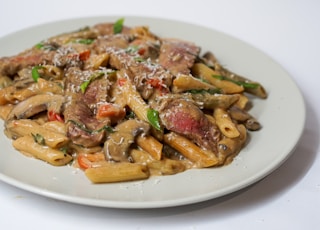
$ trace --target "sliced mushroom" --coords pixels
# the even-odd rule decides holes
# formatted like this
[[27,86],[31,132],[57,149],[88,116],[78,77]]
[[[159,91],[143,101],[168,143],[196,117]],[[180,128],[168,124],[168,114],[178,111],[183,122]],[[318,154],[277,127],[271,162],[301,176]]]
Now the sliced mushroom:
[[260,125],[259,121],[246,111],[239,108],[235,106],[232,106],[229,110],[229,112],[232,118],[240,123],[244,124],[247,129],[251,131],[255,131],[260,129],[261,127],[261,123]]
[[54,113],[59,113],[63,103],[64,103],[65,99],[62,95],[48,94],[40,94],[31,97],[21,102],[14,107],[8,116],[8,120],[15,119],[21,119],[28,118],[46,110],[56,112]]
[[116,126],[116,131],[109,135],[108,139],[104,145],[104,150],[107,160],[114,161],[123,161],[127,162],[130,161],[128,154],[129,147],[134,143],[135,137],[141,134],[146,134],[149,132],[150,126],[148,123],[134,119],[132,119],[123,122]]

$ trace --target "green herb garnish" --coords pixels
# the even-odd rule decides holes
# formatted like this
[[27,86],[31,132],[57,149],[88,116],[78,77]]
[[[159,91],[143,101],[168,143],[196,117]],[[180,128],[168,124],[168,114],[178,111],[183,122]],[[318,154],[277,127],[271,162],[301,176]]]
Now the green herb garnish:
[[127,48],[125,50],[126,53],[135,53],[139,50],[139,46],[135,45],[132,45]]
[[34,66],[31,71],[32,77],[35,82],[38,82],[38,79],[41,77],[38,70],[44,68],[43,66]]
[[65,147],[61,147],[59,150],[64,153],[65,156],[68,152],[68,147],[64,146]]
[[149,122],[155,129],[160,130],[161,130],[159,115],[159,112],[153,109],[148,109],[147,113],[147,117]]
[[113,30],[114,34],[116,34],[121,33],[123,28],[124,18],[121,18],[119,19],[115,22],[113,26]]
[[235,83],[244,87],[245,88],[249,88],[254,89],[259,87],[259,84],[257,83],[252,83],[237,81],[232,81]]
[[92,130],[88,129],[85,125],[73,120],[69,120],[67,121],[72,123],[79,128],[84,131],[88,133],[93,134],[98,133],[102,131],[106,131],[110,133],[113,133],[114,131],[111,126],[106,125],[101,128],[96,130]]
[[212,75],[212,77],[216,78],[216,79],[229,81],[241,86],[243,86],[245,88],[250,88],[252,89],[260,87],[258,83],[254,83],[239,81],[233,80],[229,78],[227,78],[221,75]]
[[76,43],[88,45],[92,44],[94,41],[94,39],[76,39],[71,42]]
[[206,89],[208,90],[202,89],[193,89],[186,91],[192,94],[202,94],[206,93],[213,94],[221,94],[221,89],[215,88],[217,89]]
[[31,133],[33,138],[35,142],[41,145],[45,145],[45,140],[43,136],[37,133],[38,134],[35,134]]
[[81,92],[84,93],[85,93],[86,90],[90,83],[96,79],[105,75],[105,73],[103,72],[97,72],[99,73],[95,73],[91,75],[89,79],[83,82],[80,86]]
[[134,57],[134,59],[135,61],[140,63],[146,61],[144,58],[140,57]]
[[41,43],[36,44],[34,47],[38,49],[47,50],[53,51],[51,50],[57,50],[57,47],[51,44],[48,44],[44,42],[39,42]]

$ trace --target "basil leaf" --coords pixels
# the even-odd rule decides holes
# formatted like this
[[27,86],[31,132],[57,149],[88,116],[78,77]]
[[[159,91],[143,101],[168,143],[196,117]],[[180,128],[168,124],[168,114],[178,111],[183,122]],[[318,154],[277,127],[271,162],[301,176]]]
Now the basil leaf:
[[237,81],[232,81],[235,83],[244,87],[245,88],[249,88],[254,89],[259,87],[259,84],[257,83],[252,83]]
[[226,80],[226,78],[221,75],[211,75],[212,77],[217,79],[220,80]]
[[45,145],[45,140],[43,136],[37,133],[38,134],[35,134],[31,133],[33,138],[35,142],[41,145]]
[[57,45],[51,44],[46,43],[42,41],[42,42],[39,43],[34,46],[35,48],[43,50],[47,50],[52,51],[57,50],[58,46],[57,48]]
[[207,89],[209,90],[201,89],[193,89],[186,91],[192,94],[202,94],[206,93],[213,94],[221,94],[221,89],[217,89],[219,88],[215,89]]
[[96,79],[103,76],[106,73],[102,72],[97,72],[99,73],[95,73],[91,75],[89,79],[83,82],[80,86],[81,92],[84,93],[85,93],[86,90],[90,83]]
[[138,51],[139,47],[140,46],[134,45],[132,45],[127,48],[125,50],[126,53],[136,53]]
[[153,109],[148,109],[147,113],[147,117],[149,122],[155,129],[160,130],[161,130],[159,115],[159,112]]
[[65,156],[68,152],[68,147],[64,146],[66,147],[61,147],[59,150],[64,153]]
[[134,60],[139,63],[146,61],[144,58],[140,57],[134,57]]
[[40,79],[40,75],[38,71],[38,70],[43,68],[45,67],[39,66],[34,66],[31,71],[32,77],[35,82],[38,82],[39,77]]
[[119,19],[115,22],[113,26],[113,30],[114,34],[116,34],[121,33],[123,28],[124,18],[121,18]]
[[243,86],[245,88],[250,88],[252,89],[260,87],[258,83],[254,83],[239,81],[233,80],[229,78],[219,75],[212,75],[212,77],[216,78],[216,79],[229,81],[241,86]]
[[92,130],[88,129],[85,125],[73,120],[69,120],[67,121],[72,123],[80,129],[90,134],[93,134],[98,133],[102,131],[106,131],[110,133],[113,133],[114,131],[111,126],[106,125],[101,128],[96,130]]
[[94,41],[94,39],[77,39],[72,42],[76,43],[89,45],[93,43]]

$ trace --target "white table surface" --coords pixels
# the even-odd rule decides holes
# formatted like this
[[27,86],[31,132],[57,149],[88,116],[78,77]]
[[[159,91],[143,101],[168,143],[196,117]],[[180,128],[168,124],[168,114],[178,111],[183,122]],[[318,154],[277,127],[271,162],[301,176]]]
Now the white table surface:
[[27,27],[56,20],[87,16],[108,15],[132,15],[161,17],[180,20],[206,26],[224,32],[251,44],[266,53],[285,68],[299,86],[306,100],[307,116],[305,129],[297,148],[291,157],[279,168],[266,178],[250,187],[225,197],[197,204],[179,207],[149,210],[129,210],[89,207],[55,200],[27,192],[0,181],[0,229],[66,229],[70,230],[91,229],[231,229],[320,229],[320,177],[319,132],[320,104],[319,100],[320,68],[320,0],[265,0],[261,1],[247,0],[200,0],[196,1],[188,0],[179,1],[167,0],[155,1],[141,0],[129,1],[85,0],[69,1],[65,0],[43,1],[30,0],[26,1],[10,0],[2,0],[0,6],[0,37]]

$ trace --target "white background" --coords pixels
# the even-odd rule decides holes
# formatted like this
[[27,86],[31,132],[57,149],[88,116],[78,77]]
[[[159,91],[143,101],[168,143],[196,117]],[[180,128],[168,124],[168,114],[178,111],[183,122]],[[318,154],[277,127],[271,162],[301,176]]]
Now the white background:
[[263,51],[286,69],[300,88],[306,101],[307,115],[305,130],[295,152],[280,168],[258,183],[236,193],[217,199],[197,204],[180,207],[150,210],[128,210],[88,207],[54,200],[30,193],[0,182],[0,229],[78,229],[186,229],[190,230],[207,229],[320,229],[320,176],[319,131],[320,105],[319,98],[320,68],[320,0],[264,0],[260,1],[248,0],[200,0],[196,1],[186,0],[181,1],[165,0],[158,1],[142,0],[128,1],[122,0],[111,1],[85,0],[69,1],[65,0],[43,1],[30,0],[26,1],[2,0],[0,6],[0,37],[15,31],[35,25],[57,20],[88,16],[117,15],[122,16],[127,15],[150,16],[181,20],[209,27],[224,32],[248,43]]

